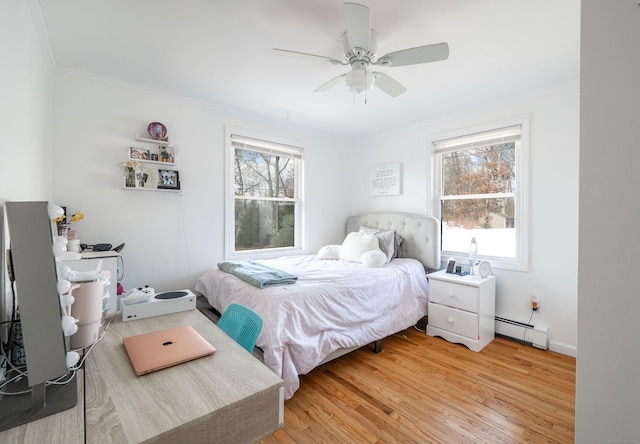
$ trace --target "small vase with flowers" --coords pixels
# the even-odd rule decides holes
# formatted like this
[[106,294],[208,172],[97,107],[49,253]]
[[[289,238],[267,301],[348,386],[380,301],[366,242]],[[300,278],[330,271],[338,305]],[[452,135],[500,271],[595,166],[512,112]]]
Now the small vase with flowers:
[[125,188],[136,188],[136,177],[135,179],[136,171],[140,167],[140,162],[135,160],[129,160],[120,163],[120,167],[121,166],[125,168]]

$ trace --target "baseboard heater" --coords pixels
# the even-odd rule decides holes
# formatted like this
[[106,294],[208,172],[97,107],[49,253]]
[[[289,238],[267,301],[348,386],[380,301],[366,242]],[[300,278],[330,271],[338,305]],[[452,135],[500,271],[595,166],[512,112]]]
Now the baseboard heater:
[[538,326],[526,323],[519,322],[496,316],[495,321],[496,333],[502,335],[515,339],[522,342],[531,344],[533,346],[544,350],[548,350],[548,328],[545,326]]

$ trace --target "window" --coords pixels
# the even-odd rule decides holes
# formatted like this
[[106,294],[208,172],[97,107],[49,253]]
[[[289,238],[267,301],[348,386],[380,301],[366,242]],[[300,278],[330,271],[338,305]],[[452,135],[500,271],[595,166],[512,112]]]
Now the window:
[[436,192],[437,212],[440,216],[442,235],[442,252],[444,257],[451,256],[461,259],[467,259],[472,236],[477,240],[479,257],[490,260],[495,267],[525,270],[527,266],[526,225],[524,211],[526,207],[526,178],[527,150],[525,145],[526,121],[516,125],[448,138],[434,142],[436,181],[434,188]]
[[229,189],[227,211],[227,225],[230,236],[227,236],[227,256],[250,255],[286,250],[301,249],[301,201],[303,152],[301,148],[265,141],[231,133],[228,171]]

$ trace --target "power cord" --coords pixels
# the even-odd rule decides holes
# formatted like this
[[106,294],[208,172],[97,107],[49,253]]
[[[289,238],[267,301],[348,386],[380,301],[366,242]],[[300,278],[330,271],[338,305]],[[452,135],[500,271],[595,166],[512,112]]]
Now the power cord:
[[530,318],[529,319],[527,323],[528,325],[525,329],[523,337],[523,342],[526,342],[526,339],[527,331],[533,327],[529,327],[530,324],[531,326],[531,322],[534,315],[538,310],[536,309],[532,309]]
[[[74,366],[69,368],[69,373],[61,376],[53,380],[46,381],[45,385],[63,385],[69,383],[75,377],[77,370],[81,369],[85,361],[93,349],[105,336],[111,323],[115,315],[111,315],[107,321],[99,338],[90,345],[86,347],[73,350],[76,351],[86,350],[81,360]],[[5,362],[12,368],[7,373],[7,379],[0,386],[0,395],[5,396],[28,394],[32,391],[32,388],[18,392],[6,392],[1,390],[9,384],[28,376],[27,370],[21,370],[27,366],[16,367],[6,356],[4,356]],[[9,378],[9,373],[12,371],[18,373],[14,376]]]
[[[0,343],[0,354],[2,358],[0,362],[0,368],[4,368],[8,372],[7,365],[12,357],[12,349],[14,345],[17,346],[20,344],[14,344],[14,340],[13,336],[17,327],[15,326],[20,322],[17,318],[17,296],[15,286],[15,280],[13,270],[13,260],[11,250],[7,249],[5,253],[6,261],[7,274],[9,281],[12,295],[11,320],[7,321],[4,321],[0,324],[5,328],[0,337],[4,337],[6,333],[6,342]],[[4,376],[6,379],[6,372]]]

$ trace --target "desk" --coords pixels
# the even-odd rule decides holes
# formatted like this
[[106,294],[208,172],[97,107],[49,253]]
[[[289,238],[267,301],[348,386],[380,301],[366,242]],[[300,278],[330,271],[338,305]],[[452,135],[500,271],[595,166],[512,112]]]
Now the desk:
[[[283,383],[281,379],[229,337],[197,310],[122,323],[116,316],[105,337],[85,365],[85,395],[86,437],[88,443],[135,443],[145,441],[173,443],[180,442],[254,442],[281,428],[283,423]],[[179,326],[190,325],[218,350],[212,355],[143,376],[135,376],[122,343],[123,337]]]
[[79,444],[84,442],[84,428],[82,427],[84,407],[84,396],[83,392],[84,382],[83,370],[79,370],[76,375],[77,381],[77,395],[78,403],[76,407],[17,426],[0,432],[0,443],[7,444],[56,443],[73,444]]
[[[127,322],[122,322],[117,313],[104,338],[87,357],[84,370],[84,399],[80,392],[78,405],[74,408],[0,433],[0,442],[17,443],[48,442],[81,443],[83,438],[82,415],[84,409],[86,443],[95,443],[248,443],[255,442],[281,428],[283,424],[283,383],[281,379],[229,337],[197,310]],[[218,350],[212,355],[143,376],[135,376],[122,342],[123,337],[179,326],[189,324]],[[58,429],[74,435],[66,437],[58,433]]]

